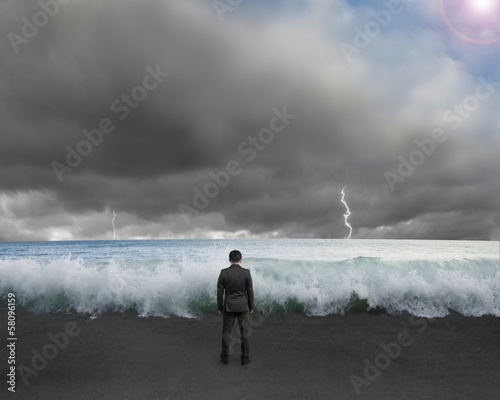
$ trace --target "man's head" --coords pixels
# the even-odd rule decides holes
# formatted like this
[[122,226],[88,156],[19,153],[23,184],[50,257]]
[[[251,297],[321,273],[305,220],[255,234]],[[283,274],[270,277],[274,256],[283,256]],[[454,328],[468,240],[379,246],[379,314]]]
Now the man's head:
[[229,261],[232,263],[240,263],[242,260],[242,254],[241,252],[237,250],[234,250],[229,253]]

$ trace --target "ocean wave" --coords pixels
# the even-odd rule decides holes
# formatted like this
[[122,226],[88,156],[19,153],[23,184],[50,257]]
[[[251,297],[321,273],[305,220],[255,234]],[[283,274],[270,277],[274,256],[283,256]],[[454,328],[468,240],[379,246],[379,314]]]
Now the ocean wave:
[[[309,315],[322,316],[333,313],[369,312],[380,311],[398,313],[405,311],[420,317],[442,317],[454,310],[466,316],[500,315],[500,274],[497,260],[486,258],[454,260],[385,260],[379,257],[362,257],[334,260],[246,258],[243,266],[251,269],[254,285],[256,310],[266,315],[303,312]],[[36,312],[77,312],[99,314],[108,311],[134,310],[139,316],[162,316],[177,315],[191,318],[216,311],[216,282],[221,266],[217,258],[198,259],[186,257],[175,261],[161,259],[144,261],[111,259],[97,262],[89,262],[69,255],[42,260],[32,258],[0,259],[0,303],[5,307],[9,291],[16,295],[18,306]]]

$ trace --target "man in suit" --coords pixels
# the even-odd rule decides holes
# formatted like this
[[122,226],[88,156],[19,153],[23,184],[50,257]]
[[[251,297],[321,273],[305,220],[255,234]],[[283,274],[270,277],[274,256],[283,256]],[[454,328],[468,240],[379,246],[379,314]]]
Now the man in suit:
[[237,318],[240,331],[241,345],[241,366],[250,363],[249,352],[248,326],[249,313],[253,313],[253,305],[254,299],[252,278],[249,270],[241,267],[242,257],[241,251],[236,250],[232,250],[229,255],[230,267],[222,269],[218,279],[217,290],[218,313],[223,315],[222,350],[220,354],[220,360],[224,365],[228,364],[230,340],[232,329],[234,325],[235,318]]

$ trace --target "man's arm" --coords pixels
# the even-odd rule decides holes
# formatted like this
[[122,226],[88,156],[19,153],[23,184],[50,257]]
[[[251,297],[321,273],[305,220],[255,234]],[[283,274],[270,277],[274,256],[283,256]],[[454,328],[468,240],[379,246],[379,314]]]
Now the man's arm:
[[221,314],[223,309],[223,304],[224,284],[224,278],[222,272],[221,272],[218,279],[217,288],[217,303],[219,314]]
[[251,314],[253,312],[254,302],[253,284],[251,275],[250,271],[248,271],[246,285],[246,289],[248,301],[248,305]]

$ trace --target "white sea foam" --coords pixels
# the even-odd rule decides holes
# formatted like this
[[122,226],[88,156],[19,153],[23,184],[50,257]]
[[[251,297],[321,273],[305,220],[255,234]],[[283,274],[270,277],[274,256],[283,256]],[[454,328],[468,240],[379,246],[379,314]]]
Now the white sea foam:
[[[256,309],[266,313],[303,311],[310,315],[323,315],[349,312],[354,307],[379,308],[391,313],[406,311],[420,317],[443,317],[453,310],[467,316],[500,315],[500,269],[497,260],[489,255],[441,256],[423,258],[417,250],[413,252],[413,258],[404,251],[398,257],[393,251],[387,258],[378,250],[370,255],[360,247],[361,256],[345,256],[357,247],[349,240],[350,251],[339,251],[326,257],[332,244],[315,253],[310,251],[317,244],[300,242],[309,249],[293,244],[267,243],[260,255],[255,253],[244,259],[243,266],[251,270],[255,289]],[[216,282],[220,269],[226,267],[224,259],[235,244],[242,249],[243,243],[219,243],[215,246],[204,244],[203,251],[174,251],[160,257],[145,257],[144,252],[131,258],[117,256],[128,251],[122,243],[109,258],[65,255],[6,257],[0,259],[0,299],[5,299],[8,292],[15,292],[19,306],[38,312],[76,311],[97,314],[108,310],[123,311],[132,309],[142,316],[167,316],[172,314],[191,317],[216,310]],[[252,242],[252,246],[259,249],[259,243]]]

